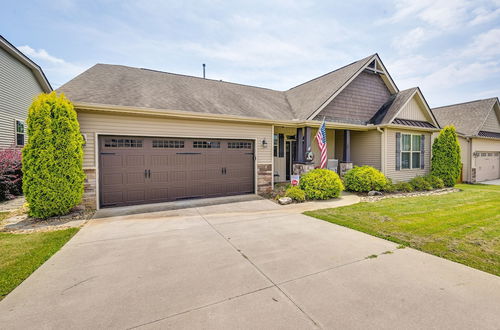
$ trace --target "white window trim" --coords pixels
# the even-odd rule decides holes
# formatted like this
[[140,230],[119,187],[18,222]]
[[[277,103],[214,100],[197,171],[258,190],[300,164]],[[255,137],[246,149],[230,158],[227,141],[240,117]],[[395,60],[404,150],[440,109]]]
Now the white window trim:
[[[14,138],[15,146],[18,147],[24,147],[26,144],[26,125],[25,120],[17,119],[15,117],[14,122]],[[17,122],[21,122],[22,123],[24,128],[24,132],[22,133],[18,133],[17,128]],[[18,134],[22,134],[24,137],[23,141],[24,143],[23,145],[19,145],[17,142],[17,136]]]
[[[420,164],[422,155],[421,154],[421,147],[418,151],[414,151],[412,150],[413,144],[413,136],[418,136],[420,140],[420,144],[421,142],[421,135],[419,134],[401,133],[401,138],[400,136],[401,141],[400,160],[400,169],[403,170],[417,170],[421,169],[421,165]],[[405,135],[409,135],[410,137],[410,150],[408,151],[403,151],[403,136]],[[403,156],[402,158],[403,153],[408,153],[410,154],[409,163],[409,168],[403,168]],[[417,164],[417,167],[413,167],[413,160],[412,153],[416,153],[420,154],[419,160],[419,164]]]

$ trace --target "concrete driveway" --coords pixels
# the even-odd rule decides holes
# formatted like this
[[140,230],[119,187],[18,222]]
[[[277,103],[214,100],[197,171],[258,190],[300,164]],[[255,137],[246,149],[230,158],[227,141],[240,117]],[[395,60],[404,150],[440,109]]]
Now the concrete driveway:
[[[265,329],[366,328],[383,328],[498,329],[500,322],[500,278],[459,264],[410,249],[398,249],[396,244],[299,214],[296,208],[282,208],[265,200],[93,220],[89,223],[62,249],[0,303],[0,329],[85,328]],[[373,254],[378,258],[365,258]]]

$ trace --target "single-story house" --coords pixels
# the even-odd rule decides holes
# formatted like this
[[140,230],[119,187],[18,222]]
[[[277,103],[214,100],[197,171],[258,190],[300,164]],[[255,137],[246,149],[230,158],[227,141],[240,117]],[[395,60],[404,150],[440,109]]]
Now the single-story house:
[[449,125],[454,125],[457,131],[459,137],[458,139],[461,146],[461,157],[463,166],[462,175],[462,181],[471,183],[497,179],[500,179],[500,107],[498,97],[480,100],[446,106],[432,109],[440,125],[444,126]]
[[41,68],[0,35],[0,149],[15,148],[19,148],[23,147],[26,141],[26,136],[25,121],[27,117],[28,109],[32,102],[34,97],[43,92],[47,93],[52,91],[51,86]]
[[[440,129],[419,87],[400,91],[387,71],[378,55],[374,54],[285,91],[281,91],[146,69],[114,65],[97,64],[58,89],[72,101],[78,114],[81,132],[87,140],[84,149],[84,168],[87,175],[85,204],[95,207],[115,206],[247,193],[264,193],[270,191],[275,183],[289,181],[291,175],[319,165],[319,152],[314,136],[322,121],[326,120],[326,130],[329,159],[339,161],[341,171],[355,165],[370,165],[376,167],[395,181],[404,181],[430,172],[431,135]],[[337,169],[334,161],[329,161],[329,167]],[[309,149],[316,156],[310,160]]]

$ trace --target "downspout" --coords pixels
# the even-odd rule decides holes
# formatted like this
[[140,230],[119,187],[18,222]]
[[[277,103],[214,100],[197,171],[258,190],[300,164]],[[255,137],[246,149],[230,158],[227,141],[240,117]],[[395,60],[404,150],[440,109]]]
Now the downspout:
[[386,157],[386,148],[385,133],[385,129],[379,128],[381,127],[376,127],[377,130],[380,134],[381,132],[381,169],[383,174],[385,175],[386,173],[385,169]]

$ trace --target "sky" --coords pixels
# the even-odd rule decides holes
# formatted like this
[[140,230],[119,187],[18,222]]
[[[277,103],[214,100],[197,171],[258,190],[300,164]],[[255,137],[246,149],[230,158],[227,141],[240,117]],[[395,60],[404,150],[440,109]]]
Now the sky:
[[500,0],[426,0],[322,1],[296,0],[208,1],[127,0],[85,1],[72,0],[16,1],[0,0],[0,34],[42,67],[53,87],[57,88],[97,63],[118,64],[197,76],[202,76],[202,62],[207,64],[207,78],[215,79],[281,90],[287,89],[377,52],[400,90],[419,86],[431,107],[500,96]]

